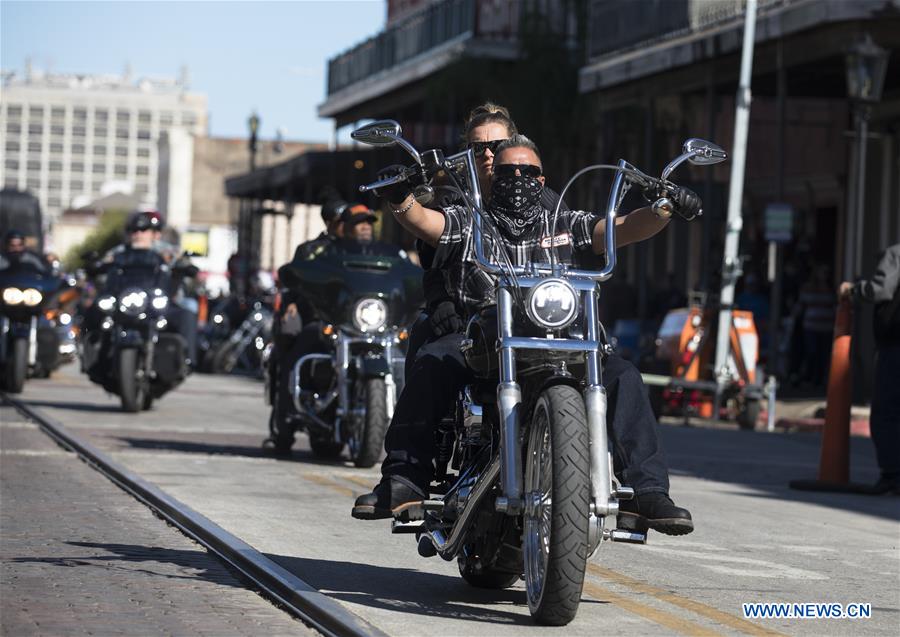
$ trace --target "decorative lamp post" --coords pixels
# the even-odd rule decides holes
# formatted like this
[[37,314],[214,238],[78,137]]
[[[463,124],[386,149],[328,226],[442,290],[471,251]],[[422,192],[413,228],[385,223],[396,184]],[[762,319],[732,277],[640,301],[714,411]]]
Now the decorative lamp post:
[[260,123],[260,119],[256,112],[254,111],[248,120],[248,126],[250,133],[248,143],[248,147],[250,154],[250,169],[251,171],[255,170],[257,146],[257,134]]
[[844,280],[853,280],[860,273],[861,265],[865,192],[866,163],[868,124],[872,105],[881,100],[885,76],[888,64],[889,52],[876,44],[868,33],[863,38],[851,47],[846,55],[847,91],[854,108],[856,123],[856,144],[857,156],[856,197],[854,214],[847,217],[847,238],[845,244]]

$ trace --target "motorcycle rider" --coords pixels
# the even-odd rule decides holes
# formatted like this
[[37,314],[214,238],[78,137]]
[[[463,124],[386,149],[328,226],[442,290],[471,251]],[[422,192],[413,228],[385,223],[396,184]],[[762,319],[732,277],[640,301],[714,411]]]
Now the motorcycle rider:
[[3,250],[0,254],[0,271],[14,265],[18,264],[25,265],[31,265],[43,271],[47,269],[44,261],[37,255],[26,249],[25,236],[21,231],[14,229],[10,229],[5,233],[3,243]]
[[[351,514],[360,519],[388,518],[397,507],[426,498],[433,470],[434,442],[433,430],[470,377],[459,347],[463,336],[456,331],[430,341],[419,350],[405,389],[399,398],[385,442],[387,457],[382,466],[382,480],[371,493],[359,496]],[[635,489],[635,500],[621,502],[620,528],[640,528],[643,524],[667,534],[686,534],[694,529],[688,510],[675,506],[668,495],[668,471],[655,433],[656,424],[638,371],[618,357],[609,357],[604,367],[604,379],[615,375],[617,383],[608,382],[610,434],[614,444],[617,476]],[[542,199],[544,180],[538,149],[523,135],[514,135],[500,144],[483,144],[492,153],[491,198],[486,208],[498,225],[504,246],[514,264],[522,265],[532,260],[532,253],[541,261],[542,219],[549,211]],[[465,209],[451,204],[439,210],[424,208],[411,196],[408,183],[399,183],[378,194],[386,198],[398,222],[436,250],[434,267],[445,271],[448,290],[465,316],[474,308],[491,302],[494,287],[475,266],[470,224]],[[581,261],[586,254],[605,251],[605,219],[591,212],[561,210],[554,242],[560,244],[560,258],[565,262]],[[617,220],[617,246],[651,238],[669,222],[658,217],[648,208],[641,208]],[[676,203],[676,213],[690,220],[700,212],[700,199],[686,189]]]
[[[274,379],[275,389],[272,399],[274,415],[290,413],[294,409],[292,395],[288,389],[291,372],[295,363],[301,356],[311,353],[324,353],[330,351],[330,345],[322,337],[323,323],[319,321],[299,290],[285,290],[282,301],[285,308],[283,315],[275,320],[277,333],[274,339],[274,348],[270,360],[270,377]],[[342,249],[343,242],[370,243],[373,238],[373,223],[377,218],[367,206],[360,204],[352,204],[334,199],[322,206],[322,217],[326,224],[326,230],[314,239],[298,246],[295,251],[293,262],[313,260],[329,249]],[[267,446],[275,441],[269,437],[263,444]],[[275,448],[276,452],[283,453],[287,450]],[[283,277],[279,268],[279,280]]]
[[[125,227],[127,241],[111,249],[103,258],[99,267],[111,264],[126,266],[140,262],[146,263],[147,255],[151,253],[159,265],[167,265],[166,259],[159,250],[161,232],[164,226],[161,215],[156,210],[138,210],[129,220]],[[165,312],[167,327],[182,336],[185,340],[188,363],[196,360],[196,347],[197,319],[196,314],[179,305],[176,299],[170,299]],[[197,268],[187,263],[176,260],[172,264],[174,289],[165,291],[174,296],[180,288],[181,279],[196,276]],[[92,305],[85,314],[84,327],[88,333],[98,329],[102,320],[102,314],[98,308]]]

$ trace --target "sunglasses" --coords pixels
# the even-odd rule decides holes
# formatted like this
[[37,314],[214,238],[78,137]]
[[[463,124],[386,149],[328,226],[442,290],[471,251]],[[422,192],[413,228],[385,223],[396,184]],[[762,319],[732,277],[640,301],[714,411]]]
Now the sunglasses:
[[542,170],[539,166],[524,164],[502,164],[493,166],[494,177],[511,177],[516,176],[517,171],[524,177],[536,178],[542,176]]
[[471,148],[476,157],[482,157],[486,150],[490,150],[494,156],[496,155],[497,149],[502,142],[507,140],[478,141],[473,141],[468,144],[468,148]]

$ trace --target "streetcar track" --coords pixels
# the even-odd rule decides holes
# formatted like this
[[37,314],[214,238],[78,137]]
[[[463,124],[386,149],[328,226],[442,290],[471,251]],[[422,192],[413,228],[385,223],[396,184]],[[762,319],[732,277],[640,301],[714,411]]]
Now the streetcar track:
[[8,404],[39,426],[42,431],[63,447],[73,452],[115,484],[136,498],[178,529],[237,570],[290,613],[327,635],[337,637],[388,637],[385,633],[276,563],[243,541],[151,483],[114,461],[106,454],[80,438],[59,423],[25,402],[0,393],[0,400]]

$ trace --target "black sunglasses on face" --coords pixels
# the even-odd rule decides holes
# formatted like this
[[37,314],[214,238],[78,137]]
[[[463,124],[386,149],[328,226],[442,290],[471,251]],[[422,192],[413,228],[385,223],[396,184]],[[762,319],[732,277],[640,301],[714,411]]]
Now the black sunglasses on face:
[[496,154],[498,146],[505,140],[493,140],[489,141],[474,141],[469,143],[468,147],[472,149],[475,156],[480,157],[484,155],[485,151],[489,149],[495,156]]
[[517,171],[524,177],[536,178],[542,176],[542,170],[539,166],[524,164],[502,164],[493,166],[494,177],[510,177],[515,176]]

